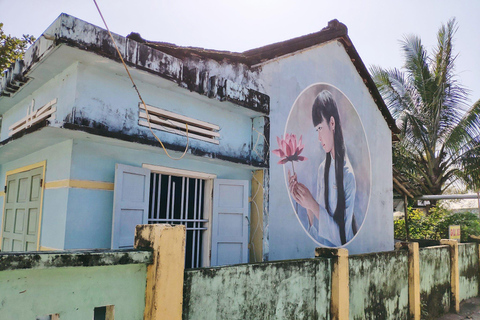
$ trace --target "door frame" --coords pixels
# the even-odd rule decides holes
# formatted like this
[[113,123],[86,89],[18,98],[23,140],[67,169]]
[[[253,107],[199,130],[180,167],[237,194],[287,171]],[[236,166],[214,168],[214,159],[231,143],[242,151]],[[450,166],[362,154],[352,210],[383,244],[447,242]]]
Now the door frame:
[[[5,179],[4,188],[7,184],[8,178],[11,175],[43,167],[42,180],[40,200],[40,204],[38,222],[37,246],[36,251],[40,251],[40,240],[42,219],[43,205],[44,194],[45,186],[46,160],[39,162],[25,166],[15,169],[7,171],[5,175]],[[2,212],[2,218],[0,226],[1,226],[0,235],[0,248],[2,248],[4,223],[5,213],[5,209],[7,198],[8,191],[7,193],[4,193],[4,198]]]
[[213,192],[214,180],[218,175],[209,173],[188,170],[168,167],[143,163],[141,167],[148,169],[153,173],[185,177],[205,180],[205,190],[203,195],[204,201],[204,208],[203,212],[204,216],[203,218],[209,220],[205,224],[207,228],[207,232],[204,232],[202,236],[202,262],[201,267],[210,267],[212,231],[213,201]]

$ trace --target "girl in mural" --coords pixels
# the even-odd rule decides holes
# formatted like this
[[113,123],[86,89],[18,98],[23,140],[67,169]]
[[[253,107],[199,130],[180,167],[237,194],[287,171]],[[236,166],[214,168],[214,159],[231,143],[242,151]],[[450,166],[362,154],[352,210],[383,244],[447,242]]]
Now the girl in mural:
[[342,246],[353,238],[356,232],[354,217],[354,205],[356,190],[356,184],[353,170],[345,150],[344,140],[338,110],[332,95],[329,91],[325,90],[316,95],[312,108],[312,115],[313,125],[318,133],[318,139],[326,153],[326,159],[319,165],[317,177],[317,192],[315,198],[305,185],[297,181],[297,175],[288,171],[289,185],[289,191],[295,201],[307,211],[309,226],[309,233],[322,244],[329,246]]

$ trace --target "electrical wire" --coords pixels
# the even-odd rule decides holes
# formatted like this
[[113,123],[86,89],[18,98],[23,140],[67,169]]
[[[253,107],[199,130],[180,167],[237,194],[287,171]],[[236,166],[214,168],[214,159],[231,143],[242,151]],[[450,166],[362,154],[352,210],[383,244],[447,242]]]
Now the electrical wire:
[[176,158],[171,156],[170,155],[164,145],[160,139],[154,132],[151,127],[150,116],[147,105],[144,101],[131,75],[120,51],[113,36],[110,31],[96,0],[93,0],[94,3],[104,24],[117,52],[126,71],[141,102],[145,109],[147,117],[147,121],[150,131],[156,139],[158,141],[168,157],[173,160],[181,160],[186,154],[188,150],[189,144],[188,127],[188,123],[185,123],[186,127],[186,136],[187,140],[185,149],[183,153],[180,157]]

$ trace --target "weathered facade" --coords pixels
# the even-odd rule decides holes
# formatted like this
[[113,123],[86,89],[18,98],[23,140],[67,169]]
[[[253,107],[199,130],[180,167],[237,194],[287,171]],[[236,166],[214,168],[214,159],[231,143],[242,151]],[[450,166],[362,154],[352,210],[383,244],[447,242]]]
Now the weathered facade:
[[[187,260],[192,267],[247,262],[249,249],[255,261],[311,257],[316,246],[343,246],[355,253],[392,250],[393,246],[391,159],[391,131],[397,128],[348,36],[346,27],[336,21],[317,33],[241,53],[221,52],[146,41],[134,33],[128,37],[113,35],[147,107],[141,104],[106,30],[63,13],[29,49],[23,61],[16,63],[5,75],[0,86],[0,113],[2,117],[0,136],[0,181],[5,181],[5,191],[0,194],[2,211],[2,251],[126,247],[133,245],[133,225],[145,223],[187,224]],[[322,200],[333,201],[321,192],[324,159],[328,151],[315,130],[319,124],[312,124],[311,110],[314,98],[324,91],[333,96],[338,108],[337,132],[343,131],[344,162],[349,164],[342,192],[345,204],[342,223],[336,222],[340,231],[326,236],[322,219],[336,210],[327,205],[322,209]],[[279,158],[270,152],[277,148],[277,139],[287,135],[303,136],[305,161],[295,161],[298,183],[303,184],[321,208],[312,211],[289,190],[288,173],[293,163],[277,164]],[[167,156],[151,132],[159,137],[171,156]],[[186,150],[183,160],[174,161]]]

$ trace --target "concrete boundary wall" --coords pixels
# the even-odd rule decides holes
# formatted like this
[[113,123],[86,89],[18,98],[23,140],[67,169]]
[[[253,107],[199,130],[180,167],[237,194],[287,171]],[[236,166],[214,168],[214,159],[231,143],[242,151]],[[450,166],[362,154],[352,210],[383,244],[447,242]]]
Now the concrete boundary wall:
[[153,225],[141,225],[136,227],[135,244],[136,250],[57,251],[47,252],[18,252],[0,253],[0,319],[56,319],[159,320],[181,320],[182,311],[185,233],[185,226]]
[[408,263],[407,252],[401,251],[394,251],[390,252],[350,256],[349,262],[350,290],[350,319],[406,319],[409,313],[408,308],[409,299],[408,290]]
[[473,243],[466,243],[464,244],[459,244],[459,275],[460,297],[460,301],[468,299],[477,296],[479,292],[479,249],[477,245]]
[[450,258],[448,246],[434,246],[420,249],[420,276],[421,274],[420,288],[422,312],[422,318],[427,319],[434,318],[450,310],[450,296],[451,292],[450,285]]
[[212,268],[188,270],[185,273],[183,319],[199,320],[224,319],[323,319],[330,319],[330,302],[331,274],[332,270],[331,259],[321,258],[313,259],[293,260]]
[[418,243],[398,243],[394,251],[349,256],[346,249],[316,248],[316,259],[292,260],[191,270],[185,271],[183,315],[183,320],[222,319],[336,319],[341,320],[354,319],[434,319],[440,315],[449,311],[458,312],[460,301],[479,295],[479,245],[475,243],[459,244],[453,240],[442,240],[440,246],[420,248]]
[[453,240],[441,240],[439,246],[419,249],[418,243],[397,243],[395,251],[349,256],[346,249],[317,248],[313,259],[290,260],[189,270],[184,270],[185,226],[151,225],[136,226],[135,250],[33,252],[29,253],[0,253],[0,317],[7,319],[90,319],[98,312],[103,313],[102,319],[190,320],[215,319],[396,319],[433,319],[448,311],[459,312],[459,302],[479,294],[479,243],[460,244]]

